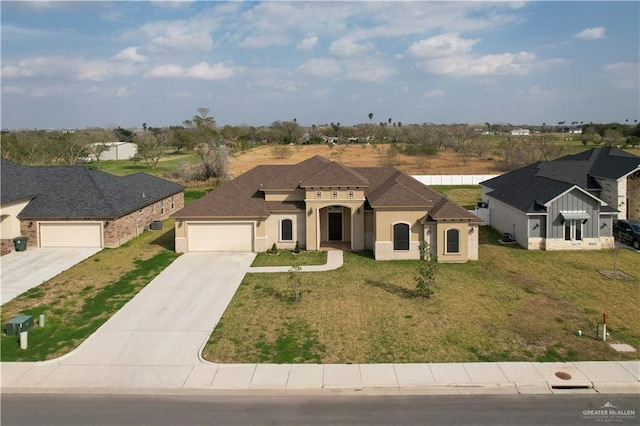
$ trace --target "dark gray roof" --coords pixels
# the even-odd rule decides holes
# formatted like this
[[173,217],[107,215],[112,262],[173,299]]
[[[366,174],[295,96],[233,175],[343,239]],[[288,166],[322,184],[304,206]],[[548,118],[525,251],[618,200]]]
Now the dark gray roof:
[[543,205],[575,185],[594,194],[599,193],[602,189],[595,178],[600,177],[612,179],[618,179],[640,168],[640,157],[611,147],[591,149],[578,154],[565,156],[552,161],[537,162],[486,181],[480,184],[493,190],[490,194],[493,198],[497,199],[522,211],[530,213],[544,211]]
[[156,177],[142,173],[122,177],[81,166],[22,166],[2,159],[1,177],[2,203],[27,198],[33,198],[18,216],[22,218],[118,218],[165,198],[183,191],[184,186]]

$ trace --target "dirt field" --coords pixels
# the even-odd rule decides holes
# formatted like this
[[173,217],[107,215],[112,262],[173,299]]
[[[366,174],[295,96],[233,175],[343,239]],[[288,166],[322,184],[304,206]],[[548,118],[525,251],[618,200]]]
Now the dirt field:
[[[234,157],[231,167],[232,176],[237,176],[260,164],[295,164],[316,155],[321,155],[328,159],[339,161],[348,166],[373,166],[388,165],[387,145],[340,145],[331,147],[326,145],[302,145],[290,147],[291,157],[280,159],[275,158],[272,152],[273,146],[265,146],[249,150]],[[395,157],[393,165],[401,171],[411,175],[424,174],[441,174],[445,175],[458,174],[498,174],[495,161],[470,155],[466,165],[462,156],[450,151],[440,151],[437,155],[428,157],[415,157],[399,154]]]

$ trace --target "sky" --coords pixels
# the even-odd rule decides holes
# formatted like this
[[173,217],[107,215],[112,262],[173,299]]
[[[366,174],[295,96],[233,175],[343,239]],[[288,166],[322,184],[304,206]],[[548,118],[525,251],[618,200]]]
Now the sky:
[[296,121],[306,126],[337,122],[343,126],[361,123],[388,121],[407,123],[507,123],[517,125],[535,125],[580,122],[632,122],[640,118],[640,2],[591,1],[587,2],[333,1],[267,1],[263,2],[181,1],[85,1],[15,2],[1,1],[1,125],[3,129],[30,128],[141,127],[143,123],[156,127],[178,125],[194,116],[200,107],[208,108],[218,125],[268,125],[275,121]]

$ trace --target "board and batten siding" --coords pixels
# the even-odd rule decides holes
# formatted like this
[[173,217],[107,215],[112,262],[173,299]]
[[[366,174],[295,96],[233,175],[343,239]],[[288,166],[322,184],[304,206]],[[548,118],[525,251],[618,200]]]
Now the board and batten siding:
[[553,201],[547,209],[548,213],[548,220],[550,224],[548,238],[559,239],[564,239],[564,228],[563,219],[560,213],[562,211],[585,211],[590,217],[583,226],[583,238],[599,238],[599,202],[592,197],[577,189],[573,189]]

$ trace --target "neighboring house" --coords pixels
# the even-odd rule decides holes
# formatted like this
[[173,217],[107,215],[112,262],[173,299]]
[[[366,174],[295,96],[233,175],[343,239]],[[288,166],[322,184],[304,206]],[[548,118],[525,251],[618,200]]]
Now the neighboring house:
[[478,218],[423,184],[391,167],[348,167],[317,155],[296,165],[259,165],[172,215],[176,220],[176,252],[203,251],[265,251],[275,243],[278,248],[293,249],[297,241],[308,250],[320,250],[323,246],[339,244],[350,250],[373,250],[376,260],[405,259],[419,259],[419,243],[426,240],[436,252],[439,262],[461,262],[478,259]]
[[520,128],[518,129],[511,130],[511,135],[516,136],[525,136],[530,135],[530,129]]
[[[100,161],[113,160],[128,160],[134,158],[137,153],[137,144],[129,142],[106,142],[102,143],[97,143],[92,145],[103,145],[107,149],[100,154]],[[89,161],[96,161],[96,157],[94,153],[89,156]]]
[[46,247],[116,247],[141,233],[151,222],[168,218],[170,214],[184,206],[184,187],[169,181],[142,173],[121,177],[80,166],[24,166],[3,159],[1,163],[0,235],[2,242],[2,252],[6,253],[13,248],[13,237],[27,236],[29,246]]
[[640,157],[614,148],[597,148],[551,161],[537,162],[481,183],[483,190],[482,201],[488,205],[490,225],[502,233],[508,233],[520,245],[529,249],[564,250],[611,248],[614,244],[612,233],[613,221],[618,218],[640,218]]

